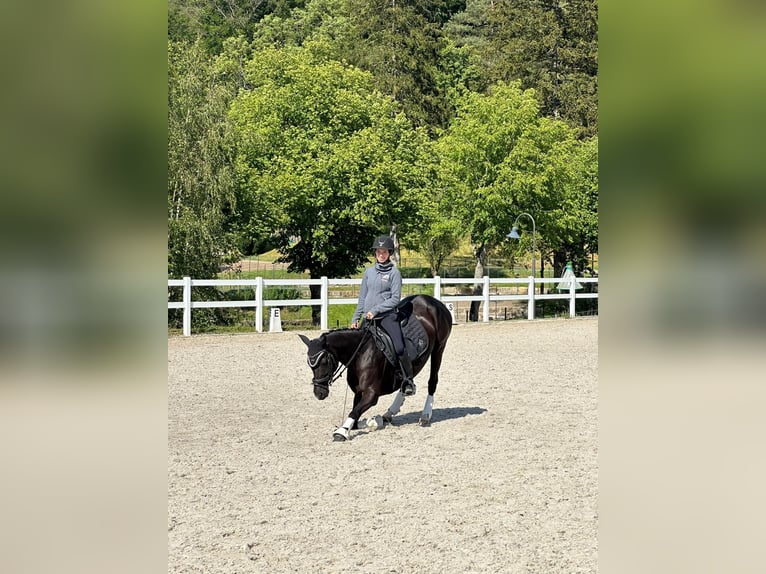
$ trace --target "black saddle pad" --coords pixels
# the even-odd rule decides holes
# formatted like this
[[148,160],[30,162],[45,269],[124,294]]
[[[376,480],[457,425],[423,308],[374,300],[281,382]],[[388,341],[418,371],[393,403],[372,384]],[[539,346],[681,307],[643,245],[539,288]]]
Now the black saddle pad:
[[[405,345],[405,352],[412,362],[425,353],[429,345],[428,336],[421,322],[413,312],[413,307],[411,301],[405,299],[397,309]],[[374,331],[376,345],[384,354],[391,364],[398,367],[399,362],[389,335],[375,322]]]

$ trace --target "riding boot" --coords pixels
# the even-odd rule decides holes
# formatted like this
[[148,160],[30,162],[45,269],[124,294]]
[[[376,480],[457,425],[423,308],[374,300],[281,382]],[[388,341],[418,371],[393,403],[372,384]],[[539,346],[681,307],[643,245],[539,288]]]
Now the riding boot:
[[401,389],[404,396],[413,396],[416,392],[416,386],[413,380],[413,368],[410,360],[406,353],[399,356],[400,364],[403,376],[403,381]]

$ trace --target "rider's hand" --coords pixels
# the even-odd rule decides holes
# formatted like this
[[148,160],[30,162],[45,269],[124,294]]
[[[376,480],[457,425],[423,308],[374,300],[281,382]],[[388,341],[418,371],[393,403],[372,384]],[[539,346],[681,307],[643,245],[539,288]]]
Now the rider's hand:
[[366,318],[369,320],[373,319],[374,315],[371,311],[368,311],[366,315]]
[[356,329],[360,328],[359,327],[359,323],[358,322],[354,322],[351,324],[351,328]]

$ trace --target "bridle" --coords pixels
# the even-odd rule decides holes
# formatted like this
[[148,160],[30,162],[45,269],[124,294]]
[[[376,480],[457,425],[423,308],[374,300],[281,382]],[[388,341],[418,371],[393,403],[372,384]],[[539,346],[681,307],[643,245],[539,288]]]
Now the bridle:
[[330,367],[329,374],[320,378],[312,377],[312,381],[313,385],[325,388],[329,388],[343,373],[351,363],[361,348],[369,333],[369,327],[365,326],[363,335],[356,349],[348,361],[346,365],[342,365],[334,354],[325,349],[322,349],[314,355],[308,355],[307,362],[312,372],[326,354],[330,362]]
[[314,386],[329,386],[338,378],[334,376],[338,370],[339,366],[339,361],[333,354],[323,349],[317,353],[308,357],[307,362],[312,371],[312,373],[324,356],[327,355],[329,359],[331,367],[329,373],[324,377],[319,378],[313,377],[312,382]]

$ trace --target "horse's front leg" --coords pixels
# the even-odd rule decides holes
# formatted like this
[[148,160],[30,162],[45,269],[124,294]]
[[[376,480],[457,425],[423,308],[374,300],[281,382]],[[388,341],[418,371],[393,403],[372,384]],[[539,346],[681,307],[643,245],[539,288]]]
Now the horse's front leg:
[[363,391],[359,391],[355,394],[354,405],[345,422],[333,432],[333,440],[340,441],[350,440],[350,430],[355,426],[361,415],[377,403],[378,399],[378,395],[373,390],[368,388]]
[[[354,396],[353,401],[352,410],[356,408],[359,404],[362,398],[362,393],[355,393]],[[359,419],[357,419],[354,424],[351,428],[351,430],[356,430],[360,427],[358,426],[359,422]]]

